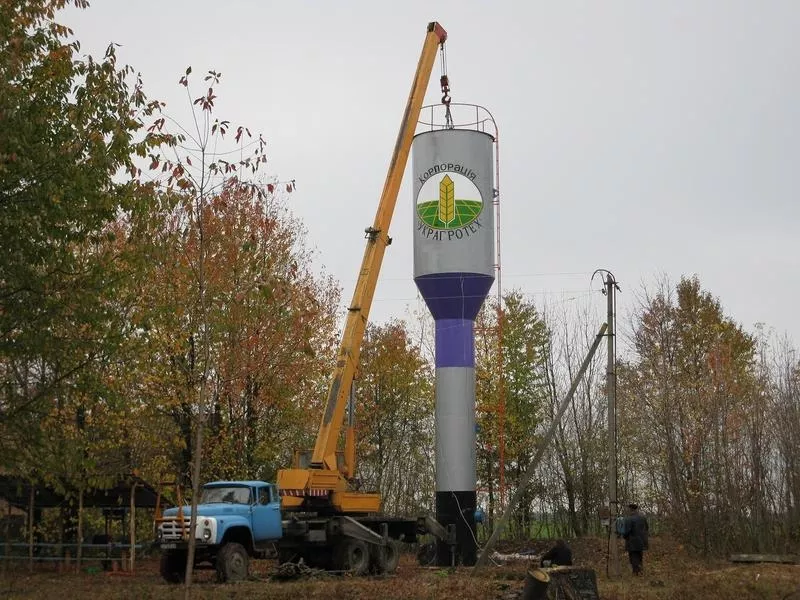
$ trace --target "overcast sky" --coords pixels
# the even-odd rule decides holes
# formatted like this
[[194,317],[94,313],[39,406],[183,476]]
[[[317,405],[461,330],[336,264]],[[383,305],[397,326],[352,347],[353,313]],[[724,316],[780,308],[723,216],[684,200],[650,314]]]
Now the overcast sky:
[[[364,248],[363,229],[371,225],[428,21],[439,20],[448,32],[447,53],[453,100],[481,104],[492,110],[500,130],[503,289],[519,288],[540,302],[592,297],[602,308],[604,297],[590,293],[590,274],[598,267],[610,268],[622,284],[621,313],[630,308],[635,290],[664,274],[674,279],[697,273],[704,287],[720,298],[727,313],[747,328],[762,321],[800,343],[798,226],[800,222],[800,41],[800,3],[792,0],[555,1],[501,2],[410,0],[269,1],[95,0],[87,11],[70,10],[61,19],[73,27],[84,51],[100,54],[111,41],[121,44],[119,59],[142,73],[148,95],[168,101],[172,115],[185,115],[185,102],[176,83],[188,64],[198,74],[212,67],[223,73],[218,114],[263,133],[269,144],[269,173],[298,182],[290,205],[306,225],[320,264],[339,280],[349,301]],[[402,315],[418,301],[412,278],[411,185],[407,170],[391,230],[394,243],[387,252],[372,314],[374,321]],[[428,92],[427,103],[438,102],[438,62]]]

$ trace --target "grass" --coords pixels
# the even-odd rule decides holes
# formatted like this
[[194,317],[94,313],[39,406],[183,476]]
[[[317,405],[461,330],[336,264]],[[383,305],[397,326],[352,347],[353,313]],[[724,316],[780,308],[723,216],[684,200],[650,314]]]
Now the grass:
[[[692,556],[677,544],[661,538],[653,538],[650,551],[645,554],[645,575],[639,579],[631,576],[625,553],[621,553],[623,573],[621,578],[610,580],[606,575],[605,541],[596,539],[570,541],[577,564],[595,569],[601,598],[609,600],[750,599],[800,600],[800,566],[768,564],[737,565],[720,560],[706,560]],[[471,569],[424,568],[417,566],[413,556],[405,555],[395,576],[355,578],[338,576],[327,576],[320,579],[280,583],[268,581],[268,576],[276,564],[272,561],[253,562],[253,580],[241,584],[221,585],[213,582],[213,574],[207,570],[197,573],[198,584],[192,589],[192,598],[214,600],[243,598],[287,600],[340,598],[358,600],[371,598],[400,599],[510,599],[522,588],[524,575],[530,563],[519,562],[487,568],[477,574]],[[88,600],[127,599],[183,599],[183,589],[162,583],[157,573],[157,562],[151,559],[140,563],[135,575],[83,574],[57,574],[50,565],[40,572],[28,574],[22,566],[0,576],[0,599],[77,598]],[[528,548],[545,549],[551,542],[543,541],[524,544],[504,544],[502,550],[508,552]]]
[[417,211],[420,218],[425,224],[433,228],[440,229],[461,227],[470,223],[474,220],[481,211],[482,205],[481,201],[465,200],[455,199],[455,215],[454,220],[447,224],[441,221],[438,216],[438,201],[430,201],[419,203],[417,207]]

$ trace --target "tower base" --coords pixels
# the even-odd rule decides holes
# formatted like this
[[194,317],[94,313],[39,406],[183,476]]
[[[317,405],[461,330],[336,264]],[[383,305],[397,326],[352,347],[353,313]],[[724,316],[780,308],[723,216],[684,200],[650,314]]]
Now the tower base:
[[477,555],[477,541],[474,515],[476,507],[476,491],[436,491],[436,520],[445,527],[455,523],[456,531],[456,546],[455,557],[451,556],[450,546],[441,541],[437,541],[436,566],[450,566],[454,563],[472,567],[476,563]]

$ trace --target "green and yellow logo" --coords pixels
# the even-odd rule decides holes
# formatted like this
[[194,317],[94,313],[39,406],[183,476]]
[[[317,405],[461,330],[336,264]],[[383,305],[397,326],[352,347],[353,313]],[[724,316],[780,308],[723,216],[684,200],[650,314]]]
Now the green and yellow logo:
[[424,225],[436,230],[454,230],[468,226],[476,220],[482,211],[483,205],[481,195],[478,189],[470,179],[455,172],[449,173],[445,172],[441,178],[435,176],[428,178],[420,189],[417,198],[417,214]]

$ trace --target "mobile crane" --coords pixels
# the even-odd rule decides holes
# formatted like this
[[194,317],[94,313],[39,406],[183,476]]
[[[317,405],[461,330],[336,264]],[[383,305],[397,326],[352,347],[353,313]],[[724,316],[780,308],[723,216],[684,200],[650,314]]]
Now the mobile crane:
[[[325,407],[313,451],[295,451],[292,469],[279,470],[277,481],[281,496],[283,511],[288,514],[309,511],[323,517],[317,521],[296,517],[289,519],[303,532],[316,528],[329,528],[328,516],[344,517],[347,529],[357,529],[356,524],[376,532],[382,530],[378,553],[381,547],[390,555],[388,560],[390,568],[397,550],[395,540],[402,538],[412,542],[417,532],[430,532],[445,540],[450,540],[454,535],[429,517],[415,523],[402,519],[388,519],[377,515],[382,504],[379,494],[360,491],[353,484],[356,463],[352,389],[354,377],[358,369],[362,342],[386,247],[392,242],[388,232],[415,131],[438,49],[444,50],[447,33],[438,22],[430,22],[428,27],[420,58],[409,95],[373,224],[365,230],[366,246],[352,300],[350,304]],[[336,451],[346,408],[349,407],[344,452]],[[349,556],[353,540],[342,539],[337,554]],[[449,81],[444,73],[440,79],[445,101],[449,102]],[[286,536],[281,547],[299,551],[303,544],[290,544],[291,536]],[[374,544],[375,539],[368,535],[362,539]]]
[[429,23],[427,34],[404,114],[373,225],[365,229],[367,242],[353,297],[350,305],[325,408],[319,428],[313,453],[295,452],[294,468],[278,471],[278,484],[282,495],[284,511],[311,507],[318,509],[330,508],[333,512],[345,514],[377,512],[380,508],[379,495],[350,490],[349,480],[355,475],[355,446],[352,409],[348,419],[344,453],[339,453],[336,449],[355,374],[358,368],[361,346],[385,250],[391,243],[388,231],[426,90],[439,46],[445,44],[447,33],[437,22]]
[[[361,346],[385,250],[391,243],[388,231],[424,98],[438,49],[443,49],[448,33],[436,22],[431,22],[428,28],[373,224],[365,229],[366,247],[342,336],[325,406],[313,451],[295,451],[292,468],[279,470],[276,485],[259,481],[212,482],[204,486],[196,527],[196,563],[208,562],[216,568],[222,581],[246,578],[249,557],[263,557],[276,545],[280,562],[303,561],[310,565],[351,571],[355,574],[395,571],[399,560],[399,541],[414,542],[419,534],[431,534],[450,545],[454,557],[455,531],[453,526],[445,528],[429,515],[413,519],[380,515],[381,500],[379,494],[360,491],[354,479],[356,458],[352,386],[359,364]],[[185,546],[189,533],[189,519],[183,516],[185,508],[168,509],[157,523],[157,532],[162,552],[161,575],[170,582],[180,580],[185,562]],[[344,453],[337,450],[345,412],[349,404]],[[444,73],[441,78],[443,103],[449,104],[449,81]]]

